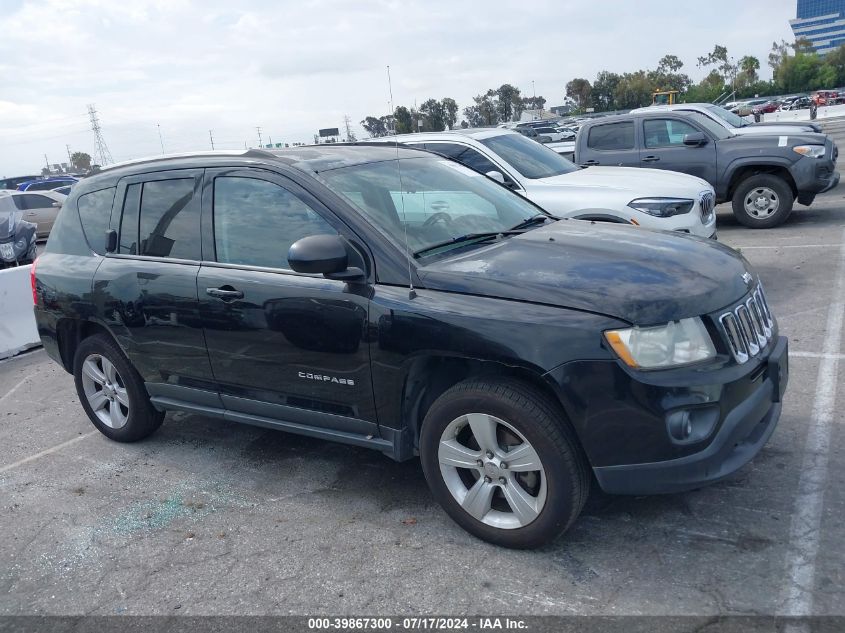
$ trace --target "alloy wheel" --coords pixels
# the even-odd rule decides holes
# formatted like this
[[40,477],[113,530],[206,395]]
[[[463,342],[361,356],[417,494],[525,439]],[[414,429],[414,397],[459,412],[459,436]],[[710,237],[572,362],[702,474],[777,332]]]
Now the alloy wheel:
[[84,359],[82,366],[82,383],[85,395],[91,409],[97,417],[104,425],[114,429],[122,428],[128,421],[130,401],[125,385],[114,364],[105,357],[98,354],[91,354]]

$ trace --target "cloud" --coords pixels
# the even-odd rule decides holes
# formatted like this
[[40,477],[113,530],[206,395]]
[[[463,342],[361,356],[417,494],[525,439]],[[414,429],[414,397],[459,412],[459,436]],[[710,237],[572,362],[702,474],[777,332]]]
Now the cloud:
[[681,3],[677,0],[589,3],[573,0],[536,0],[530,4],[492,0],[483,3],[436,0],[379,1],[309,0],[278,2],[265,0],[135,0],[123,4],[112,0],[27,0],[4,4],[4,35],[0,42],[0,71],[5,80],[0,105],[0,176],[33,171],[47,159],[56,163],[70,149],[94,152],[93,136],[88,129],[86,105],[95,102],[112,155],[127,158],[161,151],[158,133],[160,125],[166,150],[209,149],[209,130],[213,130],[216,146],[237,147],[257,142],[256,125],[275,141],[310,141],[317,128],[341,126],[347,114],[360,135],[359,120],[388,112],[387,64],[391,67],[395,104],[415,105],[430,97],[450,96],[466,107],[474,95],[508,81],[530,94],[532,84],[553,105],[562,101],[566,81],[579,75],[592,79],[599,70],[623,71],[652,66],[667,52],[680,56],[689,75],[702,76],[694,60],[720,42],[736,57],[751,53],[764,61],[773,40],[790,37],[787,21],[794,13],[792,0],[714,0],[709,3]]

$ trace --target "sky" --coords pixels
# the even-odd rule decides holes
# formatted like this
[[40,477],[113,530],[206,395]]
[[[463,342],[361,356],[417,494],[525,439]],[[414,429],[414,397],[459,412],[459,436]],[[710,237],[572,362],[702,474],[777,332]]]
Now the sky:
[[364,134],[359,122],[366,116],[389,113],[388,64],[390,69],[394,105],[414,106],[430,98],[453,97],[461,108],[472,104],[472,97],[507,82],[519,87],[525,96],[543,95],[549,106],[563,104],[566,83],[577,76],[592,80],[600,70],[622,72],[654,67],[664,54],[676,54],[685,64],[683,70],[696,81],[706,74],[695,61],[721,43],[736,60],[747,54],[760,58],[763,78],[772,76],[766,62],[773,40],[793,40],[787,21],[795,16],[795,0],[616,0],[452,1],[431,0],[0,0],[3,34],[0,43],[0,177],[38,173],[45,163],[67,162],[68,148],[97,156],[86,105],[95,104],[106,145],[115,161],[165,153],[211,149],[210,132],[217,150],[258,146],[258,126],[263,142],[311,142],[318,128],[343,127],[347,115],[360,139]]

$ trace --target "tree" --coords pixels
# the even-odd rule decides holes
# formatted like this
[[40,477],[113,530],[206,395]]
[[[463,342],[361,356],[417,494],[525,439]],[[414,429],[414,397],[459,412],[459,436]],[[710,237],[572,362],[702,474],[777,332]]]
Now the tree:
[[713,69],[700,83],[691,87],[687,92],[685,96],[689,102],[712,102],[722,94],[724,90],[724,80],[721,74],[717,70]]
[[522,110],[530,109],[535,110],[543,109],[546,102],[545,98],[541,96],[533,96],[531,97],[523,97],[521,101],[522,101]]
[[[824,69],[830,69],[835,74],[835,78],[831,84],[839,86],[845,84],[845,43],[834,50],[827,53],[824,59]],[[831,72],[826,70],[825,72]]]
[[651,103],[653,90],[652,81],[644,70],[640,70],[633,73],[626,73],[622,75],[618,83],[614,92],[615,109],[632,109]]
[[818,87],[818,75],[822,65],[822,59],[814,52],[808,53],[797,51],[795,55],[785,57],[775,72],[774,80],[780,88],[787,92],[799,92],[812,90]]
[[779,44],[778,42],[773,42],[771,50],[768,56],[768,64],[772,69],[775,74],[779,67],[788,56],[789,46],[785,40],[781,40]]
[[387,135],[388,132],[385,123],[385,117],[375,118],[377,117],[368,116],[360,122],[363,128],[369,133],[371,137],[379,137]]
[[90,170],[91,166],[91,156],[84,152],[74,152],[70,158],[72,167],[77,170],[84,171]]
[[622,76],[608,71],[600,71],[592,85],[591,97],[592,105],[596,111],[602,112],[616,109],[615,102],[615,93]]
[[676,55],[666,54],[658,63],[656,70],[648,72],[648,76],[652,84],[652,89],[663,90],[676,90],[680,92],[686,92],[692,82],[688,75],[679,72],[683,67],[683,63]]
[[710,66],[714,66],[720,74],[723,80],[723,85],[733,85],[736,78],[738,67],[728,55],[726,47],[719,45],[715,45],[713,51],[707,55],[698,58],[698,66],[701,68],[706,68]]
[[454,99],[448,97],[444,97],[441,102],[444,114],[444,120],[448,129],[453,129],[457,121],[458,105]]
[[590,82],[586,79],[581,78],[577,78],[570,81],[566,84],[566,95],[575,101],[578,105],[579,109],[583,110],[587,106],[592,89]]
[[521,115],[522,107],[522,101],[519,89],[510,84],[502,84],[495,92],[497,99],[498,122],[506,122],[515,120]]
[[497,92],[491,89],[485,93],[477,95],[473,98],[475,105],[466,107],[463,112],[466,121],[470,127],[478,127],[495,125],[498,121]]
[[670,54],[666,54],[658,63],[657,72],[662,74],[677,73],[684,65],[682,61],[677,56]]
[[744,85],[752,84],[758,81],[759,77],[757,72],[760,68],[760,63],[759,59],[753,56],[747,55],[740,58],[738,65],[739,71],[738,80]]
[[445,117],[445,111],[441,101],[431,98],[421,104],[419,109],[423,122],[423,131],[444,131],[446,126]]
[[396,107],[394,112],[395,130],[396,134],[406,134],[414,131],[412,114],[405,105]]

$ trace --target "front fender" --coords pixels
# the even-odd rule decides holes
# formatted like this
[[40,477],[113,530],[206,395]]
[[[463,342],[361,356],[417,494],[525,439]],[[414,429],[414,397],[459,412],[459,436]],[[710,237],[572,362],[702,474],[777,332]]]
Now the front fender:
[[747,156],[734,159],[728,164],[719,180],[719,186],[716,193],[719,199],[726,200],[733,183],[733,179],[739,171],[751,167],[760,167],[763,171],[767,168],[783,168],[789,172],[795,161],[790,161],[787,157],[769,156]]

